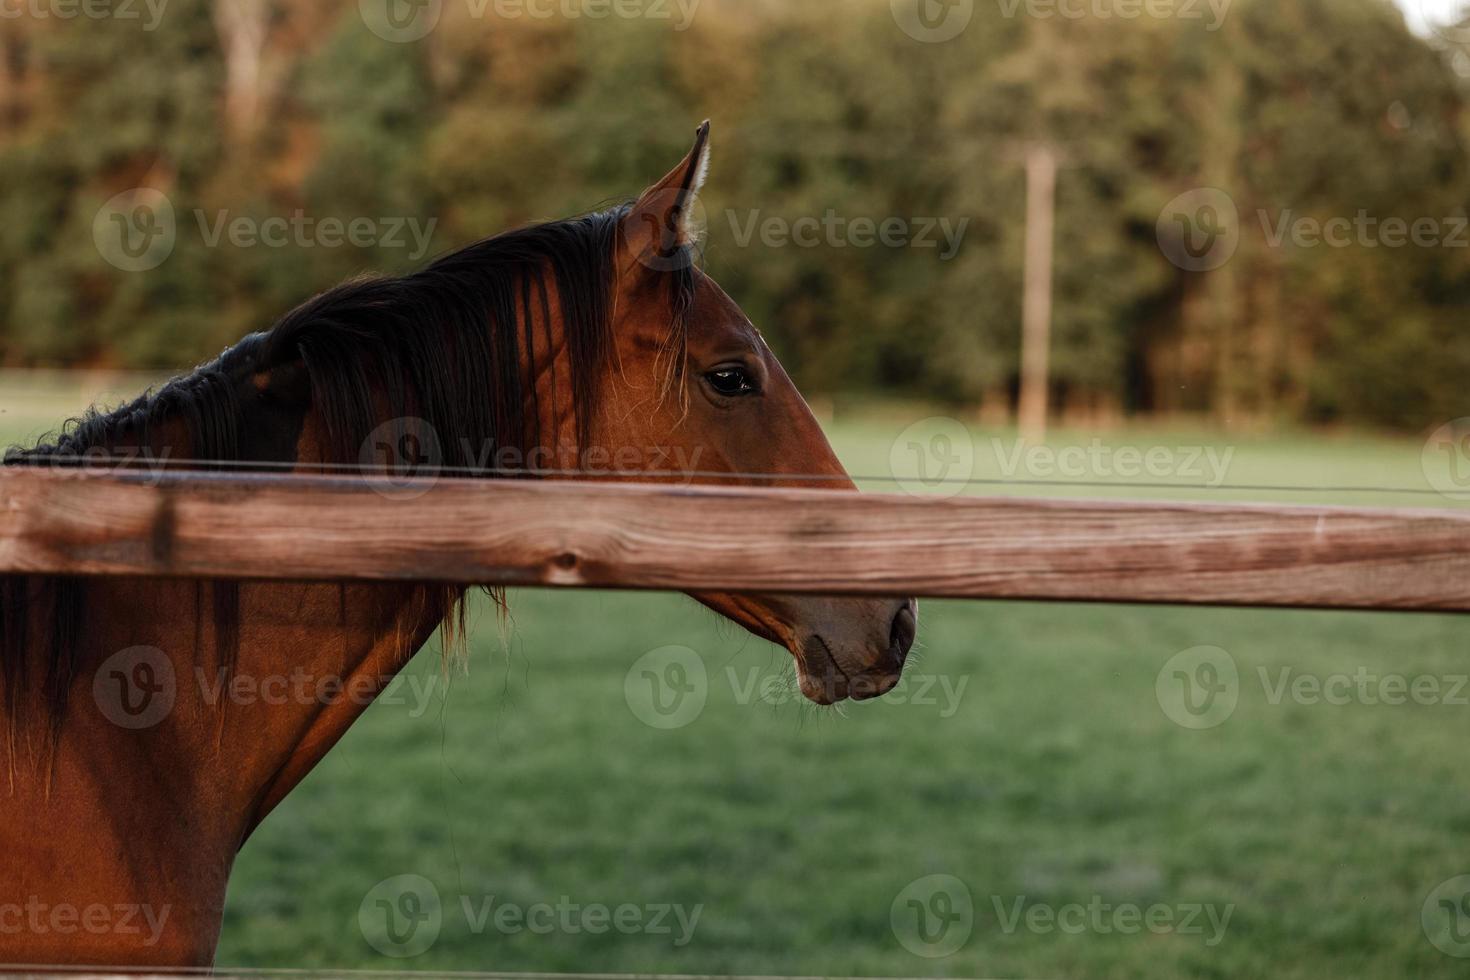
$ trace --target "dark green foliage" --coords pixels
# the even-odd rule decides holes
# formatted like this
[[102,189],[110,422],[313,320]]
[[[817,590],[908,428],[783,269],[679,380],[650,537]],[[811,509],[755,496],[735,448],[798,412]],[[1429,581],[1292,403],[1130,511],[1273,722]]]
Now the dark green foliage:
[[[1388,0],[1236,0],[1219,26],[1200,20],[1003,16],[1008,5],[979,3],[967,31],[945,44],[918,44],[898,29],[884,0],[787,5],[704,0],[686,31],[671,19],[499,19],[447,0],[438,29],[417,43],[388,43],[365,28],[356,3],[275,3],[262,56],[260,125],[244,139],[230,139],[221,115],[228,67],[213,9],[202,0],[172,0],[155,31],[113,20],[8,21],[0,99],[0,363],[179,367],[205,357],[340,279],[365,271],[403,272],[440,252],[512,226],[627,199],[676,161],[699,118],[715,118],[715,174],[708,190],[708,265],[763,328],[807,391],[874,391],[1005,405],[1016,384],[1025,203],[1020,154],[1029,141],[1053,143],[1065,159],[1058,192],[1053,379],[1063,411],[1208,412],[1222,418],[1365,423],[1415,430],[1464,413],[1461,381],[1470,369],[1470,334],[1460,328],[1470,292],[1470,247],[1275,246],[1268,231],[1283,218],[1433,218],[1447,235],[1467,202],[1466,87],[1450,53],[1411,35]],[[1204,274],[1175,270],[1154,240],[1161,208],[1180,193],[1206,185],[1226,189],[1240,210],[1241,248],[1226,269]],[[163,189],[177,211],[178,243],[165,263],[146,273],[120,272],[98,256],[90,226],[103,201],[136,185]],[[258,223],[272,216],[413,221],[432,235],[424,242],[269,247],[208,241],[202,226],[222,213]],[[762,223],[824,218],[829,211],[842,221],[934,218],[965,229],[958,249],[869,246],[769,246]]]

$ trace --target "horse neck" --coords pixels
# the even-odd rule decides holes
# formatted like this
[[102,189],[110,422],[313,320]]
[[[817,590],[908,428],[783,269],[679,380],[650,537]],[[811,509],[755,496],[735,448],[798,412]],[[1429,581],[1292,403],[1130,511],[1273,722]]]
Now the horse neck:
[[[213,593],[215,610],[230,607],[229,592],[238,592],[235,636],[217,616],[213,626],[197,617],[185,617],[194,628],[190,694],[203,698],[202,711],[213,724],[213,743],[202,746],[215,760],[248,760],[253,767],[240,783],[253,789],[249,799],[237,796],[243,840],[330,750],[440,626],[457,611],[464,589],[413,583],[307,584],[283,582],[232,584],[214,582],[197,586]],[[276,462],[294,463],[296,473],[320,472],[320,464],[332,463],[325,420],[314,406],[303,408],[293,443]],[[259,422],[246,412],[240,429],[247,440]]]
[[[9,785],[0,784],[0,842],[15,886],[52,904],[141,903],[170,907],[163,938],[139,953],[150,963],[207,964],[218,935],[228,874],[236,851],[258,825],[342,737],[444,619],[450,597],[443,589],[403,584],[236,583],[100,578],[78,583],[76,672],[70,677],[59,735],[53,745],[39,690],[16,727]],[[57,583],[53,581],[32,609],[26,652],[33,664],[46,663]],[[69,945],[35,950],[37,962],[128,962],[114,940],[95,949],[68,936]],[[276,454],[307,469],[319,459],[320,420],[307,409],[293,445]],[[194,456],[180,425],[165,421],[151,430],[146,453],[156,460]],[[106,449],[121,456],[140,448],[122,436]],[[71,875],[58,879],[59,860],[71,866]],[[261,421],[245,416],[242,431]]]
[[214,610],[219,584],[181,581],[107,580],[87,587],[84,662],[45,780],[19,779],[8,795],[0,791],[0,847],[6,854],[8,885],[51,906],[136,905],[161,917],[162,934],[135,949],[119,937],[65,936],[57,946],[26,947],[26,959],[42,962],[208,966],[221,928],[226,889],[235,854],[255,828],[312,769],[389,683],[442,617],[430,590],[388,585],[246,584],[240,587],[238,650],[232,669],[222,667]]
[[[326,678],[342,677],[346,689],[367,692],[326,706],[313,704],[303,711],[287,712],[268,726],[277,747],[274,756],[262,762],[271,775],[253,807],[250,831],[310,770],[342,736],[367,706],[439,626],[445,625],[446,641],[463,639],[463,588],[425,585],[324,585],[262,584],[242,587],[238,668],[274,677],[287,666],[306,665]],[[514,331],[532,342],[518,345],[518,369],[525,380],[524,431],[535,434],[540,446],[521,445],[512,467],[531,465],[574,466],[578,431],[573,374],[559,296],[553,288],[522,312],[530,321],[515,324]],[[331,440],[321,413],[310,407],[303,413],[291,458],[301,472],[311,472],[316,464],[331,461]],[[466,456],[480,466],[497,464],[485,447],[472,447]],[[255,744],[255,720],[224,721]],[[436,432],[441,441],[464,439],[463,432]],[[287,374],[284,385],[298,383]],[[198,651],[209,661],[210,651]]]
[[[254,829],[335,745],[452,610],[458,591],[411,584],[318,584],[99,579],[71,585],[79,600],[77,669],[65,686],[69,698],[59,738],[41,766],[17,767],[8,794],[0,786],[0,846],[17,892],[44,896],[50,903],[165,903],[172,909],[165,937],[138,953],[142,963],[208,964],[221,922],[225,888],[234,855]],[[264,373],[223,377],[238,426],[221,452],[246,461],[286,463],[308,473],[320,462],[338,462],[302,363]],[[542,445],[557,449],[575,443],[574,384],[554,289],[548,307],[536,307],[528,331],[537,341],[520,355],[533,404],[524,408]],[[99,449],[149,462],[206,456],[180,415],[150,423],[144,447],[124,433]],[[70,938],[64,946],[29,950],[33,962],[130,962],[114,942],[92,950]],[[33,711],[19,740],[23,746],[47,741],[45,711]],[[32,617],[27,654],[45,663],[44,611]],[[76,888],[57,880],[56,866],[68,861]]]
[[[115,624],[99,632],[100,648],[89,652],[92,664],[114,651],[141,644],[163,647],[176,663],[180,695],[197,698],[201,724],[185,730],[178,752],[199,754],[202,763],[241,757],[255,760],[260,772],[240,782],[260,785],[247,806],[247,835],[341,738],[376,696],[448,618],[462,612],[463,588],[413,584],[151,583],[108,582],[90,586],[89,606],[109,610],[99,621]],[[246,461],[294,464],[296,472],[316,473],[322,464],[342,464],[324,415],[314,400],[303,363],[297,363],[235,378],[239,453]],[[514,332],[535,342],[519,345],[519,369],[528,383],[522,413],[549,455],[536,458],[533,446],[519,446],[518,465],[575,466],[563,453],[577,442],[573,373],[556,289],[529,308],[530,322],[517,324]],[[181,424],[154,426],[144,458],[182,459],[195,453]],[[284,704],[263,705],[267,686],[292,688]],[[325,692],[302,699],[296,693],[303,678]],[[481,446],[467,454],[483,465],[497,462]],[[462,444],[463,432],[436,432],[440,442]],[[380,391],[374,397],[385,423],[393,413]],[[128,611],[153,608],[141,624]],[[463,620],[448,622],[446,633],[460,633]],[[168,593],[167,603],[148,597]]]

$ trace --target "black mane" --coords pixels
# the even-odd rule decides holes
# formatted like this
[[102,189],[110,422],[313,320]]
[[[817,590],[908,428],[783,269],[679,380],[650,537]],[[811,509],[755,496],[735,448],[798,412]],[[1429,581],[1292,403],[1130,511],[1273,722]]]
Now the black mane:
[[[384,421],[409,417],[420,419],[437,435],[444,475],[459,475],[486,465],[487,450],[535,447],[541,438],[535,381],[521,369],[548,341],[533,335],[534,312],[548,323],[552,295],[559,304],[572,390],[553,397],[568,400],[576,419],[578,447],[585,447],[604,365],[611,353],[611,312],[617,273],[618,233],[630,205],[611,210],[510,232],[458,250],[407,276],[352,280],[303,303],[265,332],[249,335],[213,361],[110,412],[90,411],[67,422],[52,442],[6,452],[4,465],[81,461],[91,453],[147,448],[182,425],[190,459],[244,463],[291,459],[305,411],[314,411],[324,424],[328,445],[322,447],[327,463],[358,464],[365,438]],[[13,726],[27,690],[31,607],[49,614],[43,692],[56,731],[79,666],[78,641],[85,615],[82,579],[0,574],[0,675]],[[681,352],[694,283],[693,257],[668,273],[671,349]],[[214,581],[213,609],[223,660],[231,664],[238,641],[238,585]],[[435,610],[462,626],[464,588],[437,589]],[[266,390],[254,383],[264,374],[271,379]]]

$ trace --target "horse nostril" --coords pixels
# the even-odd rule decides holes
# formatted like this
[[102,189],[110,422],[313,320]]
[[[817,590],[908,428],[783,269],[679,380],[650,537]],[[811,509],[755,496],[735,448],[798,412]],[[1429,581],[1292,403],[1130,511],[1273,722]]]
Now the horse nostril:
[[916,638],[917,621],[912,603],[905,603],[893,619],[890,632],[890,651],[902,666]]

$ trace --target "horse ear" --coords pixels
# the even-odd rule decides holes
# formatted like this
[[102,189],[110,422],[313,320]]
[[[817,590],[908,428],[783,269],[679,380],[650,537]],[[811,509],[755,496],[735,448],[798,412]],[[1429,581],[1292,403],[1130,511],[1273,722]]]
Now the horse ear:
[[708,175],[710,122],[706,120],[697,130],[694,146],[684,160],[664,177],[644,191],[632,207],[623,224],[623,243],[629,258],[655,269],[666,270],[687,265],[701,244],[705,227],[705,214],[698,195]]

